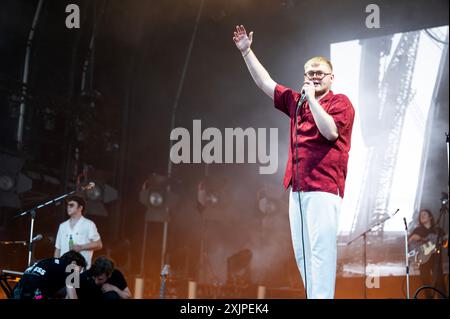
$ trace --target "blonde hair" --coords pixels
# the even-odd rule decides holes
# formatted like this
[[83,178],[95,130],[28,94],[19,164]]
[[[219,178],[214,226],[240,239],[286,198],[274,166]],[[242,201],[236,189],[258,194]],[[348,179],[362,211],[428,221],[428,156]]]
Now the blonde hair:
[[318,63],[323,63],[329,66],[329,67],[332,73],[333,69],[333,67],[331,62],[330,61],[330,60],[325,57],[321,56],[316,56],[311,58],[304,64],[304,68],[306,71],[306,67],[309,65],[315,64]]

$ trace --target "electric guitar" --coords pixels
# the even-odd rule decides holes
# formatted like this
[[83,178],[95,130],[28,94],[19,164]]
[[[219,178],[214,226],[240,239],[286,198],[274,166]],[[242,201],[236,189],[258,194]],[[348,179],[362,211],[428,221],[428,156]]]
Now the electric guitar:
[[412,259],[414,263],[421,264],[428,262],[432,255],[436,252],[442,247],[448,247],[448,235],[442,236],[439,243],[437,242],[438,236],[437,234],[430,234],[421,241],[411,245],[413,247],[408,254],[408,257]]

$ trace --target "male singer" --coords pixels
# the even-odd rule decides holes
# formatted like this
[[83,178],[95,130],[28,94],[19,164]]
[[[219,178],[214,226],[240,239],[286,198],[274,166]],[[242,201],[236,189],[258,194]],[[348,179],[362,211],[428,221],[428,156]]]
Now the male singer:
[[233,39],[236,46],[240,51],[251,75],[257,86],[273,100],[275,107],[290,117],[290,136],[289,153],[284,180],[285,189],[291,186],[289,205],[289,213],[292,241],[297,264],[304,284],[307,298],[334,299],[337,253],[336,240],[340,207],[344,192],[354,115],[354,109],[348,98],[342,94],[334,94],[330,89],[334,79],[333,69],[330,61],[323,57],[313,57],[304,64],[304,83],[300,93],[276,83],[258,60],[251,48],[254,32],[247,33],[243,25],[236,27]]

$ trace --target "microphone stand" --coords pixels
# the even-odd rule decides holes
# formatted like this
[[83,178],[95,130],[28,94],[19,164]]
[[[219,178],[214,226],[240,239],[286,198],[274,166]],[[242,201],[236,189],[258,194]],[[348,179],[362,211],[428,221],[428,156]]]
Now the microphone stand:
[[[31,215],[30,224],[30,228],[28,254],[28,266],[32,265],[31,264],[32,255],[33,251],[33,239],[34,225],[36,217],[37,210],[58,202],[67,197],[75,193],[78,190],[74,190],[72,191],[67,193],[61,196],[55,198],[44,203],[38,205],[26,211],[24,211],[20,213],[13,217],[15,218],[27,215]],[[93,185],[95,184],[91,183],[86,187],[89,188],[95,186]],[[87,188],[83,188],[81,189],[85,189]]]
[[[445,133],[446,137],[447,154],[448,172],[448,173],[450,172],[449,163],[449,134],[447,133]],[[448,192],[447,193],[448,195]]]
[[364,242],[363,250],[364,276],[364,298],[367,299],[367,289],[365,279],[366,281],[367,255],[367,235],[372,229],[373,228],[380,225],[384,223],[389,219],[393,217],[399,210],[398,208],[392,215],[389,215],[385,217],[368,228],[367,230],[360,234],[355,237],[348,242],[347,241],[347,245],[349,245],[359,238],[363,236],[363,244]]
[[[441,204],[440,213],[438,218],[435,224],[437,231],[437,236],[435,244],[436,246],[436,255],[433,267],[433,286],[439,285],[442,280],[443,273],[441,267],[442,269],[442,257],[443,239],[445,232],[445,225],[448,224],[448,220],[446,223],[446,216],[448,213],[448,194],[446,198],[441,198]],[[449,250],[447,248],[447,255],[449,254]],[[441,193],[444,195],[447,193]]]
[[404,235],[405,241],[405,257],[406,277],[406,295],[407,299],[410,299],[410,274],[409,269],[410,271],[409,262],[409,258],[408,251],[409,253],[408,243],[408,226],[405,218],[403,218],[405,227]]
[[[447,155],[448,173],[449,175],[450,173],[449,159],[450,153],[449,155],[450,150],[449,145],[449,133],[445,132],[446,137]],[[449,185],[446,186],[448,186],[447,191],[447,202],[445,206],[446,207],[446,211],[448,214],[448,201],[450,196]],[[445,230],[445,218],[443,222],[444,227],[441,229]],[[449,250],[447,248],[447,255],[450,256],[449,254]],[[440,215],[439,219],[441,217]],[[447,223],[448,225],[448,222]]]

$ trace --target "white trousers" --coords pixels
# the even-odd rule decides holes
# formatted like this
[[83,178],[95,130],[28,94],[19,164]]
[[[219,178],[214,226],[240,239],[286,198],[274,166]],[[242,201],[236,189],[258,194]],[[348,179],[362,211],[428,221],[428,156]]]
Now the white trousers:
[[[297,265],[300,271],[303,283],[307,290],[307,295],[308,299],[334,299],[336,271],[337,255],[337,235],[339,215],[342,200],[340,196],[325,192],[293,192],[291,188],[289,204],[289,214],[292,242]],[[301,205],[299,208],[299,201]]]

